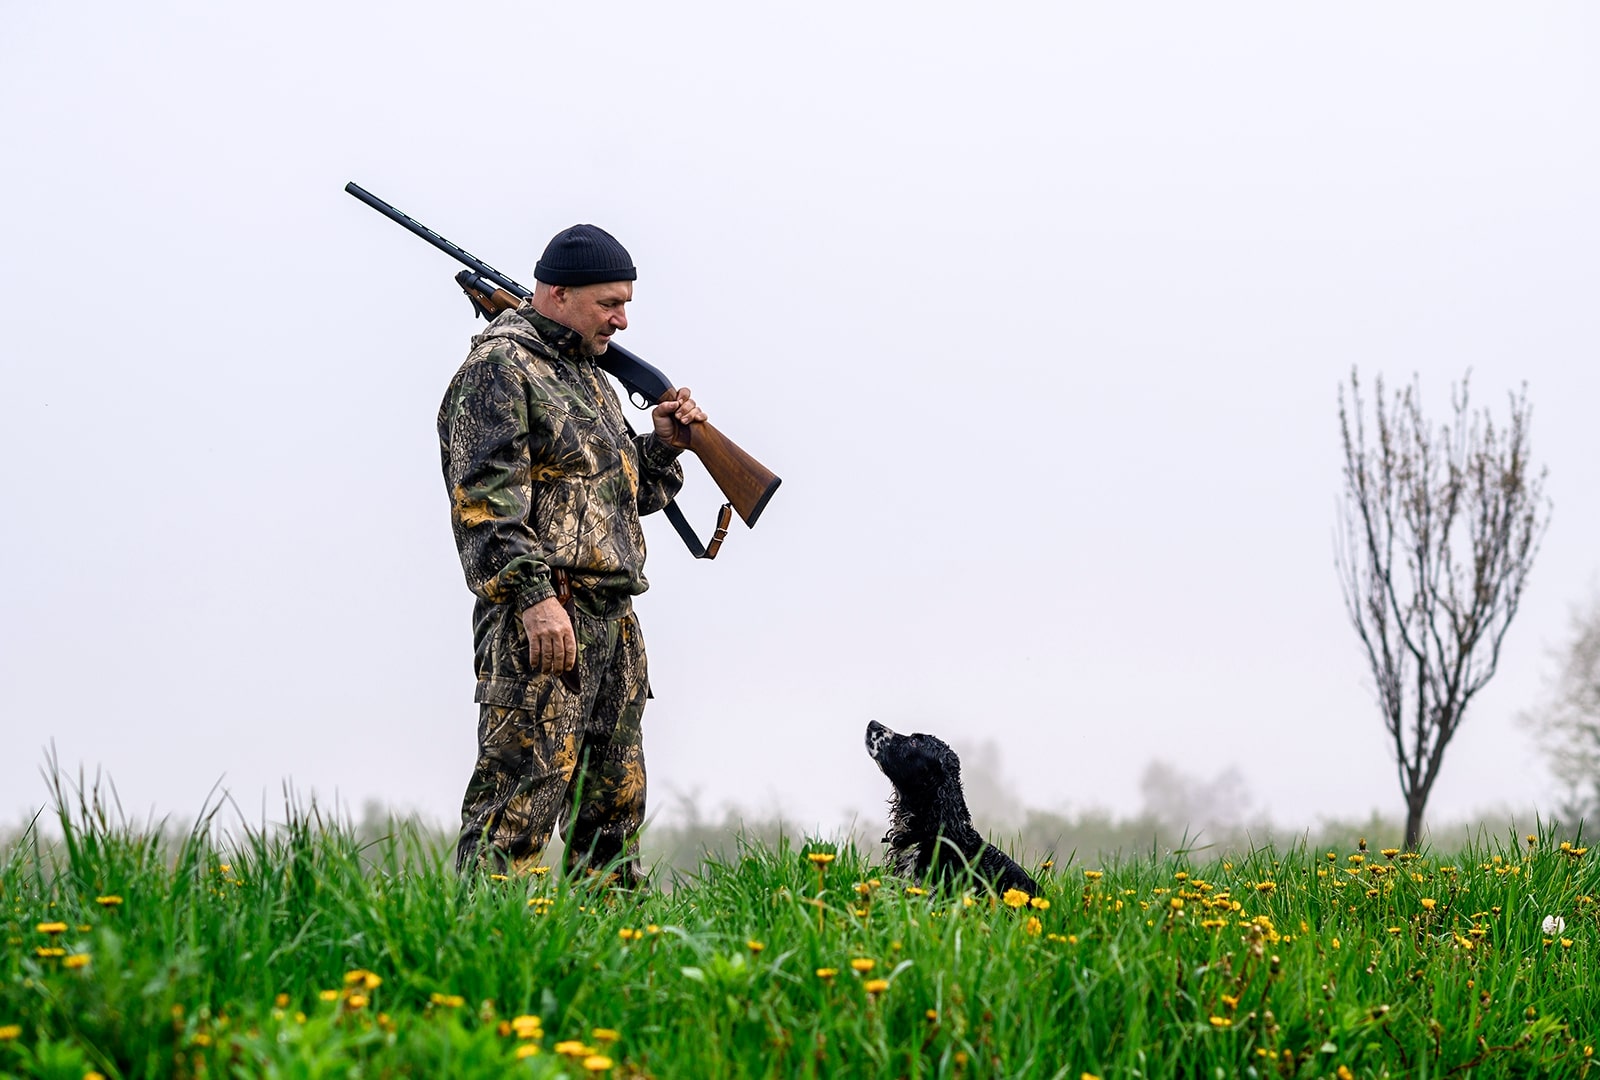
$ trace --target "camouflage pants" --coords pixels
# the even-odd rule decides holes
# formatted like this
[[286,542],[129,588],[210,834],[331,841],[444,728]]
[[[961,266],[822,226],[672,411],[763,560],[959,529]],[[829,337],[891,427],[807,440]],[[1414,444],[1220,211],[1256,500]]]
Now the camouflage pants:
[[559,821],[567,844],[566,867],[615,865],[624,887],[638,882],[638,832],[644,820],[646,789],[641,723],[649,687],[642,637],[632,612],[618,619],[598,619],[579,611],[573,621],[579,644],[579,690],[575,693],[557,676],[536,676],[527,698],[528,709],[481,703],[476,766],[465,792],[456,861],[460,871],[486,861],[505,873],[534,865]]

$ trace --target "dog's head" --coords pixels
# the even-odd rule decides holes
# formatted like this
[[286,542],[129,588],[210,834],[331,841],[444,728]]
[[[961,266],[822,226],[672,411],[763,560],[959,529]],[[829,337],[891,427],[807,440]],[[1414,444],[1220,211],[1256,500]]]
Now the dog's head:
[[873,720],[867,725],[865,740],[867,751],[893,785],[900,799],[921,802],[927,801],[939,792],[960,791],[960,763],[957,754],[941,739],[924,733],[900,734]]

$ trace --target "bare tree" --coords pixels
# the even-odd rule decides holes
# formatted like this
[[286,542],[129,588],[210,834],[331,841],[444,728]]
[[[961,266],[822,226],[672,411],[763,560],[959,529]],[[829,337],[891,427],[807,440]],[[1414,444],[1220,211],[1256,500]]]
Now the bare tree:
[[1529,460],[1530,409],[1525,388],[1511,396],[1508,425],[1499,428],[1486,410],[1469,412],[1467,379],[1452,390],[1453,421],[1437,428],[1422,416],[1419,380],[1387,400],[1381,378],[1375,384],[1376,444],[1370,446],[1357,373],[1352,371],[1348,404],[1341,386],[1338,409],[1345,456],[1342,542],[1337,559],[1348,615],[1366,651],[1387,730],[1392,738],[1401,790],[1407,807],[1404,845],[1413,850],[1420,840],[1424,810],[1447,747],[1472,700],[1495,673],[1504,637],[1514,616],[1549,519],[1550,505],[1543,495],[1544,470],[1534,474]]
[[1571,638],[1557,656],[1559,668],[1550,692],[1544,702],[1520,716],[1522,721],[1533,729],[1550,764],[1552,773],[1565,789],[1567,797],[1557,811],[1573,820],[1592,816],[1600,811],[1600,592],[1594,593],[1587,611],[1573,610]]

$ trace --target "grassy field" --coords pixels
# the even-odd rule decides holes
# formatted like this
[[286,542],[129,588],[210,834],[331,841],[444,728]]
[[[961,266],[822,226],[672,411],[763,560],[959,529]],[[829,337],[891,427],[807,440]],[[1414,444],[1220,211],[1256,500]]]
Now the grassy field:
[[865,852],[821,840],[755,844],[639,896],[551,873],[461,881],[436,849],[405,830],[371,844],[298,810],[281,826],[219,838],[208,822],[174,843],[123,824],[89,792],[62,813],[56,840],[27,836],[0,856],[0,1075],[38,1077],[770,1077],[1166,1077],[1585,1076],[1600,1032],[1600,991],[1596,991],[1597,871],[1584,848],[1551,834],[1489,838],[1450,852],[1367,851],[1357,836],[1338,849],[1261,849],[1203,861],[1174,853],[1101,865],[1068,859],[1039,869],[1041,898],[931,892],[889,877]]

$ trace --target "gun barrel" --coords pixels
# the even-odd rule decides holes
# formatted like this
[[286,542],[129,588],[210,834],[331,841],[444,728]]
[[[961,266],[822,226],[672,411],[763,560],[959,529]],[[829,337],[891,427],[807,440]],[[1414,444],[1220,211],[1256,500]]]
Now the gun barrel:
[[526,299],[532,292],[497,270],[383,200],[350,181],[345,187],[345,191],[481,275],[521,299]]

